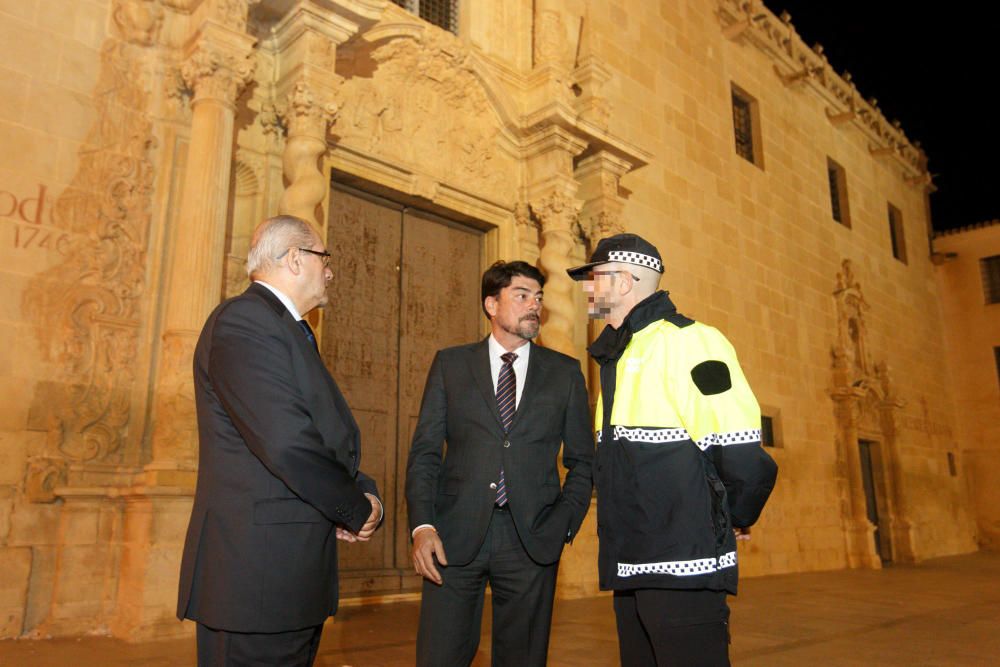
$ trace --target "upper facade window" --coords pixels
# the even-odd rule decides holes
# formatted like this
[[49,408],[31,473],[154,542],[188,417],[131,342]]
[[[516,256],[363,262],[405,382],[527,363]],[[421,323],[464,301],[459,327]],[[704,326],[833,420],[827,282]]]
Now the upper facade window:
[[834,220],[847,227],[851,226],[847,192],[846,173],[843,167],[828,157],[827,166],[831,204],[831,212]]
[[453,33],[458,34],[458,10],[459,0],[392,0],[395,4],[429,22]]
[[759,167],[763,169],[763,160],[758,103],[754,98],[733,83],[732,88],[732,105],[736,152],[740,156]]
[[980,259],[980,264],[983,287],[986,303],[989,304],[1000,303],[1000,255],[988,257]]
[[907,263],[906,246],[901,211],[890,203],[888,205],[888,219],[890,239],[892,249],[893,257],[905,264]]

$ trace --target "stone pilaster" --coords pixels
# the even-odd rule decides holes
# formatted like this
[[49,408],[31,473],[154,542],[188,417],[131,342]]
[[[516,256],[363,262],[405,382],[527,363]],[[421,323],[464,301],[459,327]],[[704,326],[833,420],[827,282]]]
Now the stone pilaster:
[[206,2],[195,12],[197,27],[187,44],[181,74],[192,95],[192,114],[188,157],[180,199],[180,207],[170,244],[171,258],[165,277],[165,305],[161,336],[152,445],[153,460],[148,469],[157,484],[192,483],[193,475],[174,476],[177,469],[193,471],[196,455],[196,427],[190,366],[197,335],[207,315],[221,298],[227,205],[232,159],[235,102],[239,92],[249,81],[254,69],[252,48],[255,40],[245,33],[247,0],[229,1],[214,0]]

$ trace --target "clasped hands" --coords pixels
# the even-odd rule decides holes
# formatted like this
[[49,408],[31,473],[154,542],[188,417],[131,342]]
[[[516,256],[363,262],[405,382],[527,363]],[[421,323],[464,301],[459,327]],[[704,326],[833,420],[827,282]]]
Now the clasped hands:
[[350,530],[342,526],[336,526],[336,538],[343,541],[350,542],[362,542],[369,541],[379,524],[382,518],[382,505],[373,494],[365,493],[371,504],[372,511],[362,528],[356,533],[351,532]]

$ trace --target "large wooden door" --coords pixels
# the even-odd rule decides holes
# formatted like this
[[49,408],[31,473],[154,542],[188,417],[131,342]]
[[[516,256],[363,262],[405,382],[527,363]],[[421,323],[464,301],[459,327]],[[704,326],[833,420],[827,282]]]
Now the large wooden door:
[[385,522],[369,543],[342,544],[340,563],[342,592],[346,594],[370,591],[390,592],[416,589],[419,584],[408,559],[408,536],[404,492],[406,462],[428,368],[437,349],[478,339],[481,328],[479,289],[484,238],[483,232],[336,185],[331,193],[327,246],[333,256],[330,302],[325,311],[322,341],[323,356],[353,411],[362,433],[362,469],[377,480],[386,510]]

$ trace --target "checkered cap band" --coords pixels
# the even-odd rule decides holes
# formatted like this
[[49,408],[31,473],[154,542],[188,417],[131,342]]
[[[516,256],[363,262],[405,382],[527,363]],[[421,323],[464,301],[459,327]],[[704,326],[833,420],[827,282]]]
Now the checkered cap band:
[[610,251],[608,258],[608,262],[619,262],[632,264],[647,267],[661,273],[663,272],[662,262],[658,259],[649,255],[632,251]]

